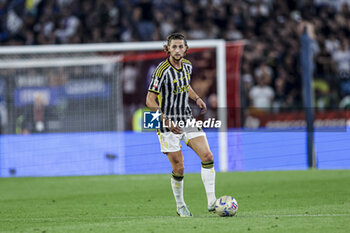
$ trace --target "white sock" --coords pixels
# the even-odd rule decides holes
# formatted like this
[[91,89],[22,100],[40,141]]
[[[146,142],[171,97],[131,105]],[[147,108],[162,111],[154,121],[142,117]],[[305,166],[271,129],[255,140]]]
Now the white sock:
[[184,201],[183,194],[183,180],[179,181],[175,180],[172,176],[171,181],[171,185],[176,202],[177,208],[179,208],[186,205]]
[[202,166],[201,171],[201,176],[205,189],[207,197],[208,204],[208,208],[212,206],[215,202],[216,201],[215,190],[215,171],[214,167],[210,168],[203,168]]

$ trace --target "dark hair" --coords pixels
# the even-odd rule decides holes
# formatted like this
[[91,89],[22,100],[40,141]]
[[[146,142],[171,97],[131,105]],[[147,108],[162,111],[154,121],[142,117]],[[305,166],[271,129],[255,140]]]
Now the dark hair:
[[[169,35],[166,40],[166,44],[164,46],[164,51],[168,53],[166,54],[169,54],[168,47],[170,44],[172,40],[183,40],[185,44],[185,45],[187,48],[188,49],[187,41],[184,35],[180,33],[173,33]],[[187,50],[186,51],[187,53]]]

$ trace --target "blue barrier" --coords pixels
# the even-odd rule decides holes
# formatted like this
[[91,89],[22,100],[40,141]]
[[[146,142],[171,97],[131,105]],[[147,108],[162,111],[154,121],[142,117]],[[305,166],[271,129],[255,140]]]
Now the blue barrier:
[[315,146],[317,166],[320,169],[350,169],[350,135],[349,128],[347,128],[347,132],[319,132],[315,133]]
[[[1,135],[0,140],[0,177],[23,176],[66,176],[89,175],[127,174],[140,174],[171,173],[171,167],[165,155],[161,153],[157,135],[153,133],[113,132],[93,132],[88,133],[65,133],[22,135]],[[237,131],[228,133],[228,171],[286,170],[300,170],[307,169],[306,136],[305,132],[262,132]],[[319,169],[350,169],[350,132],[315,132],[315,144],[317,160]],[[185,160],[185,171],[189,173],[196,173],[201,171],[200,158],[189,148],[183,143],[183,152]],[[214,132],[207,132],[207,136],[214,158],[216,170],[219,171],[219,154],[218,134]]]
[[228,136],[228,141],[229,161],[228,165],[230,171],[248,171],[271,170],[301,170],[307,168],[306,147],[305,143],[306,137],[305,132],[260,132],[256,131],[252,132],[243,132],[230,132]]

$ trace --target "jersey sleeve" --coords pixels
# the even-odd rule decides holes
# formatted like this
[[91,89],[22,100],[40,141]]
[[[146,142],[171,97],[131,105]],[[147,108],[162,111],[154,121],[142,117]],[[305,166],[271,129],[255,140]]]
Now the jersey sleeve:
[[164,78],[164,74],[159,72],[158,73],[158,69],[154,69],[156,70],[153,72],[151,81],[149,86],[148,91],[153,92],[157,94],[159,94],[161,89],[161,87],[163,83]]
[[192,73],[192,63],[189,61],[185,59],[183,59],[183,61],[186,72],[188,79],[189,80],[191,79]]
[[192,63],[189,63],[189,74],[192,75]]

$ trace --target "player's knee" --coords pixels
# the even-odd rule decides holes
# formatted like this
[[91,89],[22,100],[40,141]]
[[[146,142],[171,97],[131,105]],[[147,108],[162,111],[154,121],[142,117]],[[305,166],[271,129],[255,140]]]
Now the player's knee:
[[184,174],[184,165],[177,165],[179,166],[175,166],[174,171],[173,171],[175,174],[182,175]]
[[174,173],[181,175],[185,174],[184,173],[184,165],[183,161],[179,161],[181,160],[177,161],[174,163],[174,168],[173,166],[174,170]]
[[213,161],[213,156],[211,152],[207,152],[203,154],[202,155],[202,162],[208,162]]

